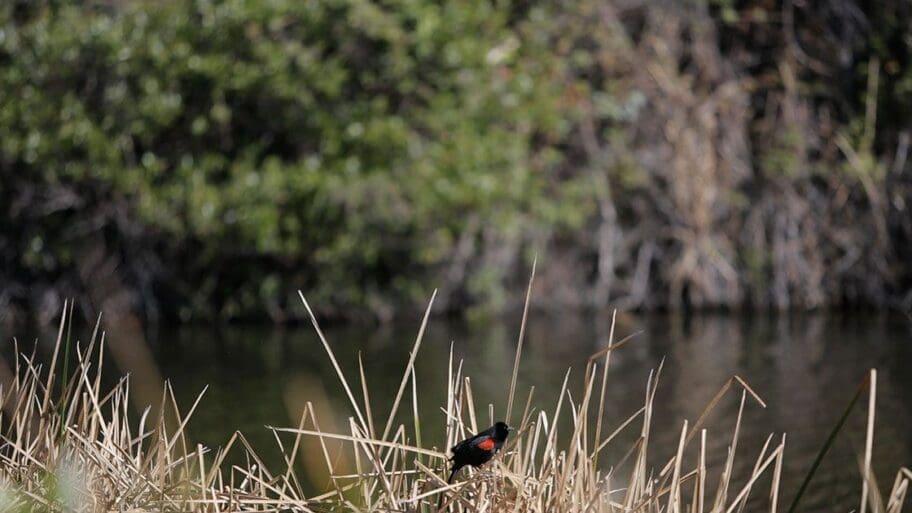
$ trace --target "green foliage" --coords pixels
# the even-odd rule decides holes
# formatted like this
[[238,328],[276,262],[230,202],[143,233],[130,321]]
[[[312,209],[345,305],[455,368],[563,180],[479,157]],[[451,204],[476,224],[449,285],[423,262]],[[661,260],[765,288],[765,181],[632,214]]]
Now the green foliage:
[[[0,88],[18,93],[0,106],[3,170],[40,189],[64,187],[76,200],[59,211],[56,224],[44,217],[17,265],[24,269],[51,267],[61,271],[78,259],[74,223],[96,221],[119,232],[127,216],[167,265],[167,285],[189,299],[194,311],[238,317],[262,309],[262,302],[307,286],[323,305],[369,304],[379,292],[407,301],[428,295],[421,284],[449,261],[470,213],[479,220],[474,238],[522,241],[530,227],[580,216],[576,206],[548,190],[554,161],[534,139],[556,139],[561,129],[556,90],[538,77],[550,67],[538,42],[510,24],[505,11],[486,1],[429,3],[405,0],[381,5],[362,1],[308,2],[277,0],[267,2],[184,0],[154,5],[128,1],[111,8],[40,4],[19,12],[11,6],[0,9]],[[505,272],[492,266],[471,283],[477,298],[498,294]],[[116,201],[124,206],[116,214],[105,209]]]
[[99,306],[114,297],[151,316],[226,318],[300,316],[292,291],[302,288],[327,314],[390,317],[398,306],[420,306],[437,286],[441,309],[496,311],[523,285],[530,258],[539,252],[550,305],[603,306],[614,299],[632,307],[729,306],[815,307],[842,303],[909,304],[912,184],[909,179],[910,37],[912,7],[893,0],[871,7],[848,7],[840,0],[811,5],[751,6],[729,0],[655,3],[628,10],[605,0],[562,3],[476,0],[267,0],[200,0],[96,2],[37,1],[0,3],[0,279],[0,316],[11,304],[27,311],[53,311],[55,297],[78,296]]

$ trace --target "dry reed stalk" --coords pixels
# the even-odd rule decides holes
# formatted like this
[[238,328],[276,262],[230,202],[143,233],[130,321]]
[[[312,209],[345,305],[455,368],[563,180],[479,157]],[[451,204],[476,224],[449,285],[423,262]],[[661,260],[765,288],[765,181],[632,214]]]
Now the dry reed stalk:
[[[553,411],[535,410],[531,388],[514,435],[492,463],[449,485],[444,481],[447,455],[435,446],[424,446],[417,388],[414,366],[433,303],[431,297],[381,437],[373,424],[366,376],[359,356],[360,402],[355,396],[308,304],[304,304],[352,408],[346,433],[322,430],[313,404],[308,402],[296,427],[270,427],[284,461],[278,472],[272,472],[240,431],[215,453],[188,439],[186,428],[195,411],[202,407],[204,389],[184,415],[167,383],[162,391],[161,410],[151,419],[149,409],[132,419],[129,378],[120,379],[109,391],[102,390],[99,369],[104,349],[104,334],[96,331],[86,348],[75,344],[76,368],[66,381],[47,374],[33,355],[21,355],[12,380],[0,390],[0,505],[4,511],[189,511],[194,512],[265,511],[323,512],[331,510],[477,513],[526,512],[586,513],[595,512],[742,513],[760,477],[772,473],[768,502],[770,512],[777,511],[786,437],[782,435],[776,445],[769,434],[747,476],[735,478],[734,471],[747,397],[766,407],[759,395],[738,375],[725,382],[695,422],[683,421],[674,452],[657,468],[649,467],[652,431],[660,428],[653,421],[662,366],[651,372],[646,384],[643,407],[613,425],[604,416],[610,354],[630,339],[614,342],[613,324],[606,347],[589,358],[581,392],[571,390],[567,370]],[[479,410],[495,419],[494,405],[476,404],[469,375],[465,376],[451,349],[447,365],[447,399],[442,411],[446,428],[445,447],[479,427]],[[860,464],[865,490],[861,500],[874,511],[901,512],[912,478],[912,471],[899,469],[889,495],[881,497],[871,467],[873,440],[876,372],[871,371],[865,453]],[[719,479],[710,502],[706,500],[710,455],[706,419],[733,387],[741,390],[739,408]],[[327,492],[307,498],[294,466],[306,438],[316,439],[330,478]],[[625,456],[607,463],[599,454],[618,443],[620,433],[637,430],[636,440],[628,447],[617,447]],[[411,427],[395,422],[406,388],[411,388]],[[516,373],[523,347],[520,336],[508,400],[508,410],[517,396]],[[226,465],[228,452],[240,450],[246,465]],[[61,352],[68,308],[62,319],[54,354]],[[694,461],[689,458],[688,445],[699,432],[699,447]],[[341,452],[329,448],[342,442]]]

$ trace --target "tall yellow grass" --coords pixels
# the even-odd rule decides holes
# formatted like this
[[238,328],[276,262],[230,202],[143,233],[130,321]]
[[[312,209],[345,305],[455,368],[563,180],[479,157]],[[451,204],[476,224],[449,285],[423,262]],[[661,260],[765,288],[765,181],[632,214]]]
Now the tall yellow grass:
[[[589,359],[582,391],[572,393],[566,377],[554,409],[533,409],[533,390],[518,395],[516,373],[520,364],[527,309],[524,313],[506,410],[501,413],[474,400],[471,381],[451,353],[447,369],[446,440],[426,445],[418,412],[419,395],[413,370],[434,301],[431,297],[391,409],[382,421],[373,412],[363,369],[353,378],[344,374],[304,295],[300,296],[350,404],[349,428],[343,432],[324,432],[310,403],[296,427],[271,427],[285,460],[279,469],[269,469],[240,432],[215,451],[189,441],[185,428],[194,411],[204,407],[200,397],[182,414],[168,384],[163,391],[161,413],[151,419],[148,410],[137,418],[129,408],[130,380],[122,377],[110,390],[103,390],[100,372],[104,354],[104,336],[97,327],[88,343],[74,348],[78,362],[74,373],[63,382],[55,361],[63,343],[66,309],[56,344],[55,357],[47,371],[30,354],[20,354],[12,379],[0,388],[0,511],[144,512],[149,511],[235,511],[558,512],[687,512],[740,513],[748,506],[774,512],[781,510],[779,494],[786,436],[770,434],[757,454],[746,454],[739,446],[744,409],[765,402],[737,375],[723,385],[698,418],[675,426],[653,426],[656,391],[662,366],[648,377],[642,407],[627,419],[609,423],[604,417],[610,357],[630,339],[614,340],[613,327],[608,345]],[[447,454],[440,450],[502,418],[519,428],[495,460],[449,485],[444,481]],[[906,467],[897,472],[889,496],[880,495],[871,467],[877,372],[871,371],[866,449],[861,465],[864,487],[860,511],[900,513],[912,476]],[[741,404],[723,458],[710,457],[705,423],[711,411],[729,393],[737,394]],[[307,436],[317,440],[331,479],[328,489],[318,496],[306,496],[295,466]],[[669,454],[655,455],[649,439],[656,428],[679,431],[677,446]],[[636,442],[611,452],[625,455],[615,461],[607,461],[606,451],[632,430]],[[750,475],[735,479],[735,458],[749,458]],[[411,424],[397,423],[400,408],[411,406]],[[241,451],[243,465],[225,463],[228,451]],[[708,461],[724,460],[721,469],[708,468]],[[341,459],[352,462],[353,470],[339,466]],[[663,463],[650,468],[649,460]]]

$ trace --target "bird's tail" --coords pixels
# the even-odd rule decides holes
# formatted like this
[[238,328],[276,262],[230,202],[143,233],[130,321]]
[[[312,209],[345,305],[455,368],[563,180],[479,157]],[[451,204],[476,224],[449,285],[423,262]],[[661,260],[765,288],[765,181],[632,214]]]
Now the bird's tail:
[[[454,465],[454,466],[447,480],[447,485],[451,484],[457,472],[461,468]],[[441,507],[444,494],[442,493],[438,496],[437,510],[439,511]]]

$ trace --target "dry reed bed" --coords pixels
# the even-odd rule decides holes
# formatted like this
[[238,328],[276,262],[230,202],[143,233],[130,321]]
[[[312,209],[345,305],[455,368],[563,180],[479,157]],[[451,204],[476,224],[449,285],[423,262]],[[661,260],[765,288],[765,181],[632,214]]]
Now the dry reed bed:
[[[683,422],[677,447],[660,469],[647,466],[655,396],[662,366],[648,378],[643,406],[626,420],[610,426],[603,422],[610,356],[629,339],[614,342],[613,327],[608,346],[590,358],[581,395],[572,394],[565,379],[557,404],[551,412],[532,408],[534,388],[521,400],[515,393],[531,288],[529,284],[506,411],[497,415],[489,404],[483,417],[473,396],[471,381],[451,354],[447,371],[446,448],[495,419],[512,420],[520,429],[493,463],[448,486],[443,479],[446,455],[436,448],[423,445],[414,367],[433,302],[432,296],[391,409],[383,424],[375,424],[364,371],[360,369],[358,393],[340,367],[305,298],[300,296],[351,405],[348,433],[322,432],[312,404],[308,404],[297,428],[271,428],[286,460],[283,468],[271,473],[240,432],[214,453],[188,440],[185,429],[203,394],[183,416],[168,385],[163,392],[161,413],[152,419],[148,410],[136,420],[129,408],[130,381],[125,376],[108,392],[102,392],[100,370],[105,336],[96,329],[86,347],[76,346],[78,365],[70,378],[56,366],[68,313],[65,309],[51,366],[46,373],[33,354],[20,356],[13,379],[0,389],[0,511],[338,511],[571,512],[742,512],[752,495],[761,495],[771,513],[780,510],[779,489],[786,436],[769,435],[758,454],[742,455],[738,446],[743,411],[749,400],[764,406],[762,399],[737,375],[724,384],[695,422]],[[880,496],[871,468],[876,372],[870,371],[866,450],[860,467],[864,476],[860,512],[901,512],[912,475],[907,468],[898,471],[889,496]],[[729,392],[740,393],[740,405],[718,482],[709,482],[706,419],[718,402]],[[316,437],[332,479],[328,492],[307,498],[294,466],[306,437]],[[603,453],[626,430],[638,430],[636,441],[619,461],[606,462]],[[732,478],[736,457],[753,460],[752,472],[743,480]],[[413,426],[395,423],[400,407],[410,402]],[[246,465],[226,465],[225,456],[232,450],[242,451]],[[353,462],[354,472],[339,467],[339,449]],[[570,433],[559,433],[558,425],[571,425]],[[757,484],[766,475],[769,484],[760,489]],[[684,457],[689,447],[696,461]]]

